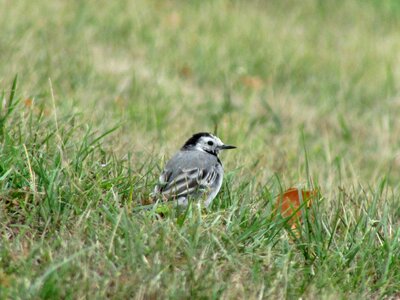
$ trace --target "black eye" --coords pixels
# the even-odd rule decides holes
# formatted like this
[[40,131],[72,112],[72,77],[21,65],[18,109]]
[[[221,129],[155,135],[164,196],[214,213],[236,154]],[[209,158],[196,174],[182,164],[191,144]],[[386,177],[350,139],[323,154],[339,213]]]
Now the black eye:
[[214,145],[213,141],[208,141],[207,144],[211,146]]

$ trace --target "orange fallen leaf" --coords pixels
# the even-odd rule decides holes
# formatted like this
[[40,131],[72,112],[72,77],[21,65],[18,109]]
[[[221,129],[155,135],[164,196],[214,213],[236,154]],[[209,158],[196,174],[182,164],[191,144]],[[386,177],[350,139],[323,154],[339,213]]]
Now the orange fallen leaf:
[[303,208],[307,209],[311,208],[313,199],[317,194],[316,190],[308,191],[310,190],[303,190],[295,188],[290,188],[283,193],[284,194],[279,195],[274,210],[274,215],[277,211],[283,218],[289,218],[288,223],[291,227],[292,230],[297,229],[297,225],[302,223],[302,215],[304,211]]

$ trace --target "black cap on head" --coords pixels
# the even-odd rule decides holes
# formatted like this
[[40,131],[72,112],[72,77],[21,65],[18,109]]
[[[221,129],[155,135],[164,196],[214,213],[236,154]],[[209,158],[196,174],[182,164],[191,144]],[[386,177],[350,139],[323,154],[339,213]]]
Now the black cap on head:
[[186,149],[196,145],[198,141],[201,137],[212,137],[212,135],[210,133],[206,132],[200,132],[195,134],[190,138],[188,139],[182,147],[182,149]]

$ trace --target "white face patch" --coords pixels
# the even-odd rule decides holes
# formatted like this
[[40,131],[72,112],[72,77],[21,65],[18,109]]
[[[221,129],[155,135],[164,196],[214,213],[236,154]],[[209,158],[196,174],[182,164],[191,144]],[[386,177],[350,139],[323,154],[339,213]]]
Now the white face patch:
[[198,150],[210,153],[217,154],[219,153],[220,147],[224,145],[220,139],[218,137],[211,135],[212,136],[207,136],[200,138],[196,145],[196,149],[198,149]]

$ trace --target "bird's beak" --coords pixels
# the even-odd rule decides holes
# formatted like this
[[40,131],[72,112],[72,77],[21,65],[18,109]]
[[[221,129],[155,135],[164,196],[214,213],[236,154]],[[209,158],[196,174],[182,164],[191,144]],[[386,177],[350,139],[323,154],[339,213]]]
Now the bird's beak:
[[230,149],[234,149],[238,147],[231,145],[221,145],[223,146],[219,146],[219,149],[224,150]]

